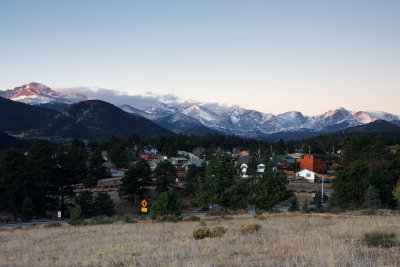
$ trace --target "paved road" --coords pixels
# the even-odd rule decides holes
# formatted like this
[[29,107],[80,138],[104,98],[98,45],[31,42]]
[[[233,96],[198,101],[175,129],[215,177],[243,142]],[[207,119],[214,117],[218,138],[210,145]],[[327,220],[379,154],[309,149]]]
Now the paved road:
[[53,222],[57,222],[57,221],[39,220],[35,221],[27,222],[16,223],[0,224],[0,228],[13,228],[26,226],[33,225],[45,225],[49,224]]

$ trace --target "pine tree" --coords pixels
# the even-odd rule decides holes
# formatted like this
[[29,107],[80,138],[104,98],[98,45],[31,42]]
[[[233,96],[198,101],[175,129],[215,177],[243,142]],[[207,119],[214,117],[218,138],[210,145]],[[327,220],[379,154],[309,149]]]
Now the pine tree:
[[157,192],[160,193],[167,191],[171,183],[175,180],[176,176],[176,168],[168,161],[163,161],[158,164],[152,175],[155,177],[157,186]]
[[289,211],[294,212],[294,211],[298,211],[299,209],[299,205],[298,200],[296,196],[297,195],[293,195],[289,200]]
[[100,151],[94,151],[91,155],[89,159],[89,168],[87,176],[84,180],[83,182],[85,187],[91,188],[96,186],[99,179],[103,179],[105,176],[105,167],[103,167],[103,163],[105,162],[102,156]]
[[280,173],[273,171],[271,167],[267,166],[263,174],[258,181],[255,187],[254,192],[253,201],[257,208],[271,211],[275,205],[289,198],[291,196],[286,188],[287,181],[288,182],[286,177]]
[[95,198],[94,199],[94,203],[95,215],[101,215],[112,216],[116,214],[114,203],[111,198],[107,192],[99,192]]
[[95,215],[94,198],[92,192],[88,191],[83,191],[77,196],[75,200],[75,204],[81,208],[82,213],[83,217],[88,218]]
[[227,155],[218,151],[217,153],[208,163],[206,167],[206,172],[204,182],[200,185],[197,193],[199,202],[203,204],[212,203],[221,205],[227,208],[231,202],[232,204],[231,198],[234,196],[231,194],[237,191],[232,188],[237,182],[238,174],[234,161]]
[[145,185],[148,185],[151,173],[150,167],[146,161],[141,158],[134,166],[130,168],[123,178],[121,179],[121,183],[119,187],[119,196],[124,197],[128,197],[132,202],[133,205],[135,201],[135,195],[139,195],[143,194]]
[[28,196],[27,196],[24,201],[21,208],[21,217],[23,221],[27,221],[31,220],[34,213],[34,209],[32,201],[30,197]]
[[150,215],[152,219],[156,219],[162,216],[169,215],[173,215],[177,216],[181,214],[181,205],[179,200],[177,196],[174,191],[171,188],[170,190],[162,192],[159,196],[158,198],[153,204],[150,209]]
[[363,206],[367,209],[373,211],[381,207],[381,201],[379,195],[379,191],[373,186],[369,186],[366,192],[365,193]]

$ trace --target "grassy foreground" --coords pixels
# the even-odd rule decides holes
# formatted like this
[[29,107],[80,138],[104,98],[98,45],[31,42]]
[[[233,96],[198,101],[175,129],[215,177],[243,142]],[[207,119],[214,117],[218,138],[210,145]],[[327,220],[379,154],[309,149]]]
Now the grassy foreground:
[[[231,219],[205,219],[207,227],[224,226],[228,230],[222,237],[209,239],[193,240],[192,231],[200,227],[199,222],[160,223],[142,222],[131,224],[118,224],[74,227],[68,226],[53,228],[35,227],[24,229],[0,229],[0,266],[7,266],[209,266],[381,266],[400,266],[400,250],[398,246],[389,248],[365,246],[362,241],[364,234],[376,230],[388,231],[396,234],[397,239],[400,235],[400,215],[378,216],[362,216],[318,214],[267,214],[262,221],[249,215],[231,217]],[[251,234],[242,234],[240,230],[241,226],[250,223],[258,223],[262,229]]]

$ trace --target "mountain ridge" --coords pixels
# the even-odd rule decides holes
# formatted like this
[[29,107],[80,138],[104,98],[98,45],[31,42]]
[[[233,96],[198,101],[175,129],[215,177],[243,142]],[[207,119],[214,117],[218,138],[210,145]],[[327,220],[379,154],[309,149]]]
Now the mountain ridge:
[[[214,107],[208,103],[191,103],[171,104],[161,103],[143,109],[139,109],[126,104],[118,107],[129,114],[136,115],[151,121],[175,133],[184,133],[188,131],[193,133],[193,129],[202,129],[202,133],[207,132],[204,127],[220,133],[251,138],[264,138],[271,135],[278,135],[295,136],[301,133],[308,134],[329,133],[342,130],[351,127],[367,124],[379,120],[385,120],[391,122],[400,121],[400,116],[382,111],[351,111],[342,107],[314,116],[308,116],[298,111],[290,111],[279,114],[266,113],[237,106],[221,109]],[[65,110],[69,106],[87,100],[87,97],[79,94],[62,94],[42,84],[33,82],[13,89],[0,92],[0,96],[19,102],[60,111]]]

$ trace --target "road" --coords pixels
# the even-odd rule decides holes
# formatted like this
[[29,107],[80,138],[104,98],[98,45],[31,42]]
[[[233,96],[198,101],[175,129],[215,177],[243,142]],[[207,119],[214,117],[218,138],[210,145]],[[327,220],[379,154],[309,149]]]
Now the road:
[[34,221],[26,222],[14,223],[0,224],[0,228],[13,228],[26,226],[33,225],[45,225],[49,224],[53,222],[58,222],[56,221],[41,220],[38,220]]

